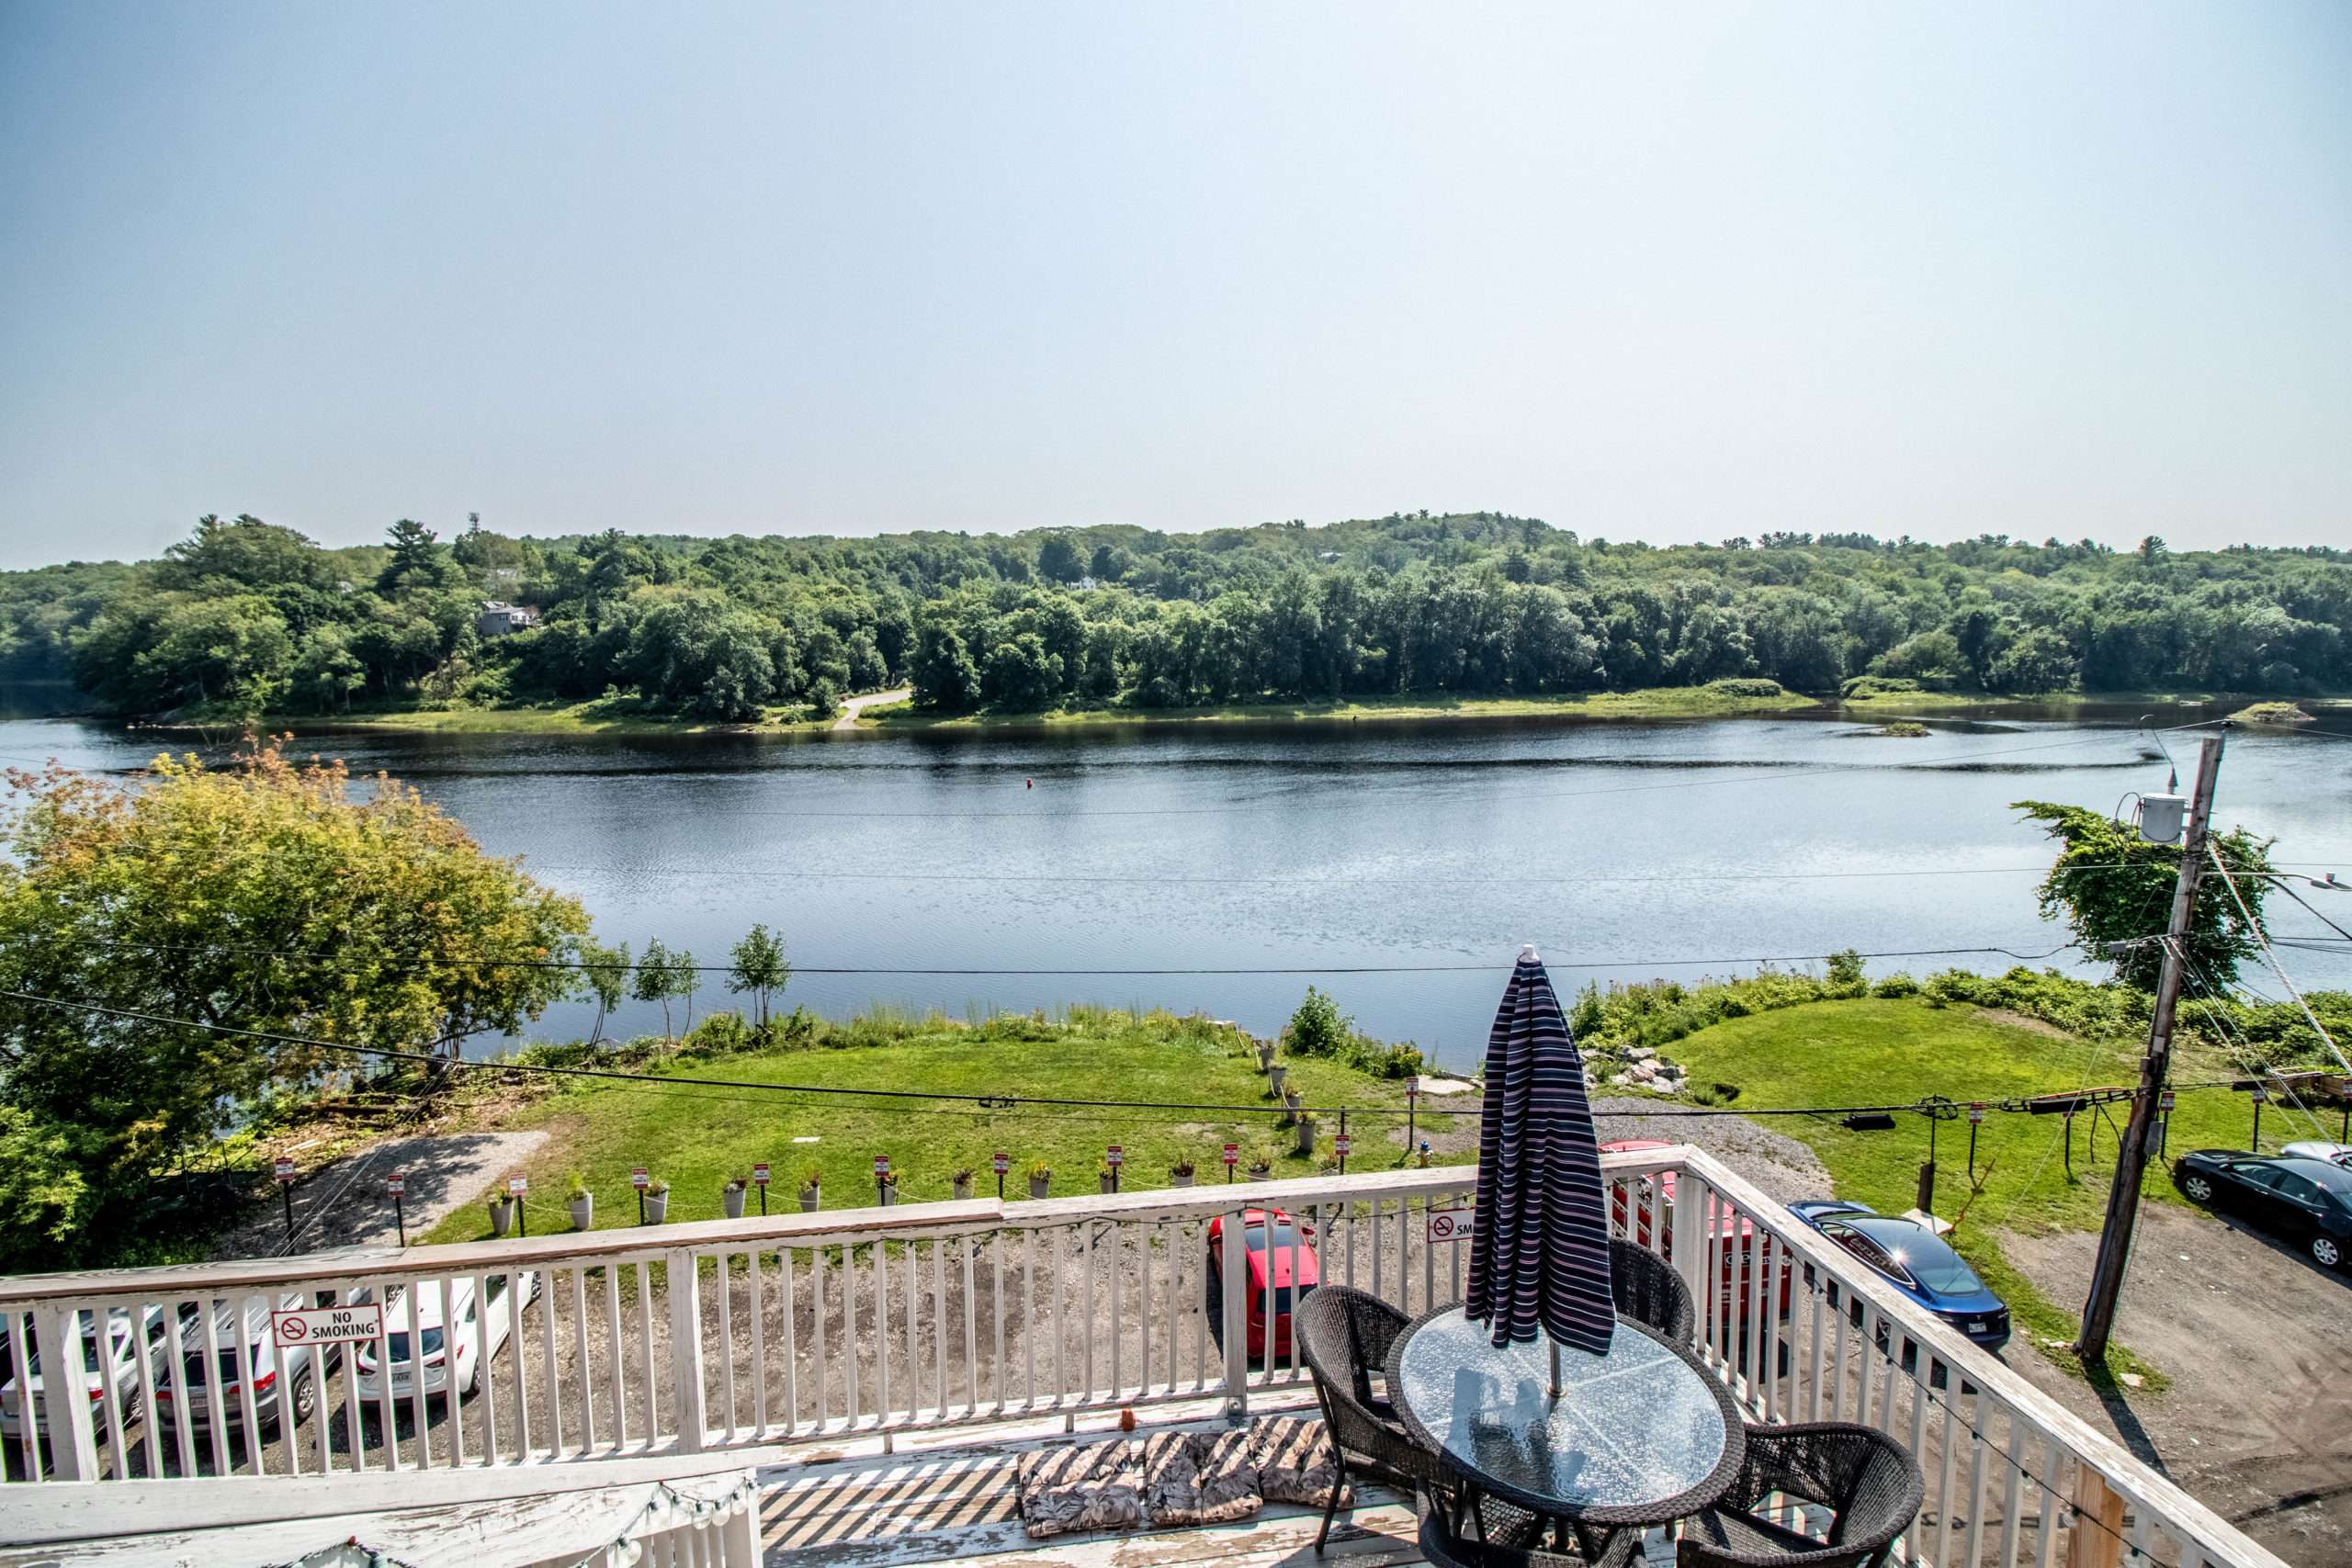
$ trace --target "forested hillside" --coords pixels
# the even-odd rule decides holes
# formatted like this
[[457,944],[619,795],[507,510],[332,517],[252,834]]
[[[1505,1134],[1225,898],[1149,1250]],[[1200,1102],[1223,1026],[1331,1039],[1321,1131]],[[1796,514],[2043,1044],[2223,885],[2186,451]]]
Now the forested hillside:
[[[72,565],[0,575],[0,679],[71,679],[97,708],[116,714],[308,714],[632,694],[666,711],[739,721],[787,706],[829,713],[845,692],[910,681],[919,703],[946,711],[1119,705],[1166,706],[1415,693],[1538,694],[1671,686],[1756,676],[1816,694],[1867,674],[1935,689],[2007,694],[2173,688],[2284,694],[2352,690],[2352,558],[2335,549],[2171,552],[2153,537],[2134,550],[1988,536],[1947,547],[1853,535],[1783,535],[1664,548],[1580,536],[1534,520],[1487,513],[1406,514],[1310,527],[1296,522],[1176,536],[1116,525],[980,536],[927,532],[865,539],[625,536],[518,539],[474,527],[447,540],[403,520],[381,546],[324,550],[293,530],[248,517],[204,520],[160,561]],[[481,636],[476,615],[493,598],[534,607],[542,624],[506,637]]]

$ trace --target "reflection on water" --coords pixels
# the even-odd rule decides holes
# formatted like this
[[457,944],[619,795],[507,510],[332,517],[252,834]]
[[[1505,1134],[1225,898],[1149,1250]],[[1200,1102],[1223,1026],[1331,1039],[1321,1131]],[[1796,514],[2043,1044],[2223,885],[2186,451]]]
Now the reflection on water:
[[[787,998],[835,1014],[879,1000],[963,1013],[1083,1001],[1196,1009],[1271,1032],[1316,978],[1372,1033],[1433,1045],[1456,1065],[1476,1059],[1509,961],[1521,941],[1537,941],[1564,984],[1747,969],[1758,958],[1838,950],[2052,949],[2064,937],[2037,916],[2032,892],[2050,851],[2008,804],[2046,797],[2111,810],[2125,791],[2163,786],[2165,755],[2129,714],[2019,713],[1931,725],[1927,739],[1888,738],[1840,718],[1570,724],[1511,721],[888,735],[526,738],[353,732],[300,745],[414,780],[483,841],[586,900],[603,934],[638,945],[654,934],[715,963],[754,919],[783,931],[798,969]],[[2289,735],[2238,733],[2222,771],[2222,817],[2278,838],[2278,857],[2352,874],[2352,746]],[[188,739],[30,718],[0,724],[0,757],[128,770]],[[2302,952],[2293,958],[2299,984],[2352,987],[2352,956]],[[1322,970],[1492,964],[1419,974],[1234,975],[1187,971],[1272,967]],[[1874,971],[2007,964],[2000,953],[1880,960]],[[1032,975],[838,973],[873,969],[1057,971]],[[565,1008],[543,1027],[585,1032],[587,1010]],[[630,1004],[622,1029],[658,1024],[659,1010]],[[2281,929],[2323,928],[2280,900]],[[2172,735],[2160,743],[2185,764],[2195,740]],[[699,1007],[728,999],[713,975]]]

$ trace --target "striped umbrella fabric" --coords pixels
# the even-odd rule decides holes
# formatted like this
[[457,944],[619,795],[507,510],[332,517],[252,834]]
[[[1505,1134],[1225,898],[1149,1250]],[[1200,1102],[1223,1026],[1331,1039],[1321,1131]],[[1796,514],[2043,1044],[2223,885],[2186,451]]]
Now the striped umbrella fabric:
[[1475,1226],[1464,1298],[1465,1316],[1489,1325],[1494,1347],[1532,1341],[1540,1329],[1555,1343],[1601,1355],[1611,1347],[1614,1330],[1606,1199],[1582,1063],[1549,977],[1531,943],[1521,953],[1489,1033],[1482,1116]]

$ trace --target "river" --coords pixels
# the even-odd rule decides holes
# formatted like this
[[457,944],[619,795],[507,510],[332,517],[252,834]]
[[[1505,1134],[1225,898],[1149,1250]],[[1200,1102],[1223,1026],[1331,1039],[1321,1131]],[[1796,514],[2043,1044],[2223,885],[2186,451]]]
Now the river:
[[[1080,1001],[1202,1011],[1272,1032],[1314,981],[1375,1036],[1415,1040],[1453,1066],[1476,1062],[1509,963],[1522,942],[1537,942],[1561,985],[1750,971],[1758,959],[1860,951],[2003,949],[2083,974],[2033,902],[2051,847],[2008,804],[2030,796],[2111,809],[2127,792],[2162,789],[2167,759],[2132,713],[2023,711],[1930,724],[1927,739],[1890,739],[1846,718],[1174,727],[942,733],[558,739],[354,732],[301,743],[411,780],[481,839],[587,903],[601,935],[639,946],[653,935],[714,964],[755,919],[782,932],[797,970],[785,999],[836,1017],[879,1002],[962,1016]],[[2277,837],[2276,859],[2352,879],[2352,742],[2244,730],[2232,735],[2219,791],[2221,820]],[[156,738],[51,718],[0,721],[0,754],[128,771],[166,744]],[[2298,985],[2352,988],[2352,953],[2284,953]],[[1872,960],[1871,970],[2006,967],[2004,952]],[[537,1032],[584,1035],[591,1010],[566,1003]],[[2325,935],[2315,919],[2274,897],[2279,931]],[[659,1029],[659,1008],[628,1003],[612,1028]],[[2304,891],[2336,923],[2352,927],[2352,897]],[[2187,781],[2196,739],[2162,736]],[[727,1005],[722,976],[710,976],[696,1006]],[[2255,965],[2245,979],[2276,995],[2276,980]]]

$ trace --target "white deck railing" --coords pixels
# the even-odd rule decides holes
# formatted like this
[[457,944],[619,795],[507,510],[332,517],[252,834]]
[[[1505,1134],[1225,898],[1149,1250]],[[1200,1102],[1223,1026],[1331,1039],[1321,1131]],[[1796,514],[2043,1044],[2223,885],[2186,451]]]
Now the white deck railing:
[[[1471,1170],[1441,1168],[1024,1202],[958,1201],[143,1270],[0,1279],[0,1314],[38,1338],[42,1366],[76,1365],[88,1322],[210,1324],[227,1309],[258,1316],[290,1296],[368,1292],[380,1303],[437,1299],[445,1314],[499,1287],[537,1294],[514,1332],[481,1360],[478,1389],[453,1412],[417,1385],[363,1395],[352,1357],[321,1372],[299,1419],[271,1427],[284,1389],[255,1398],[248,1348],[191,1359],[173,1348],[136,1359],[119,1397],[91,1398],[52,1378],[38,1401],[17,1382],[9,1477],[36,1483],[249,1478],[250,1519],[271,1517],[271,1478],[574,1462],[829,1440],[1220,1395],[1238,1413],[1259,1393],[1306,1382],[1297,1342],[1250,1345],[1241,1211],[1272,1204],[1311,1228],[1323,1280],[1366,1289],[1410,1313],[1458,1299],[1464,1260],[1457,1245],[1430,1239],[1430,1211],[1468,1203]],[[1874,1424],[1907,1443],[1927,1472],[1927,1501],[1905,1552],[1914,1562],[2106,1568],[2135,1551],[2149,1563],[2278,1568],[2278,1559],[1884,1283],[1713,1157],[1681,1147],[1605,1157],[1617,1231],[1672,1258],[1700,1303],[1697,1346],[1758,1423],[1836,1418]],[[204,1415],[157,1386],[201,1371]]]

